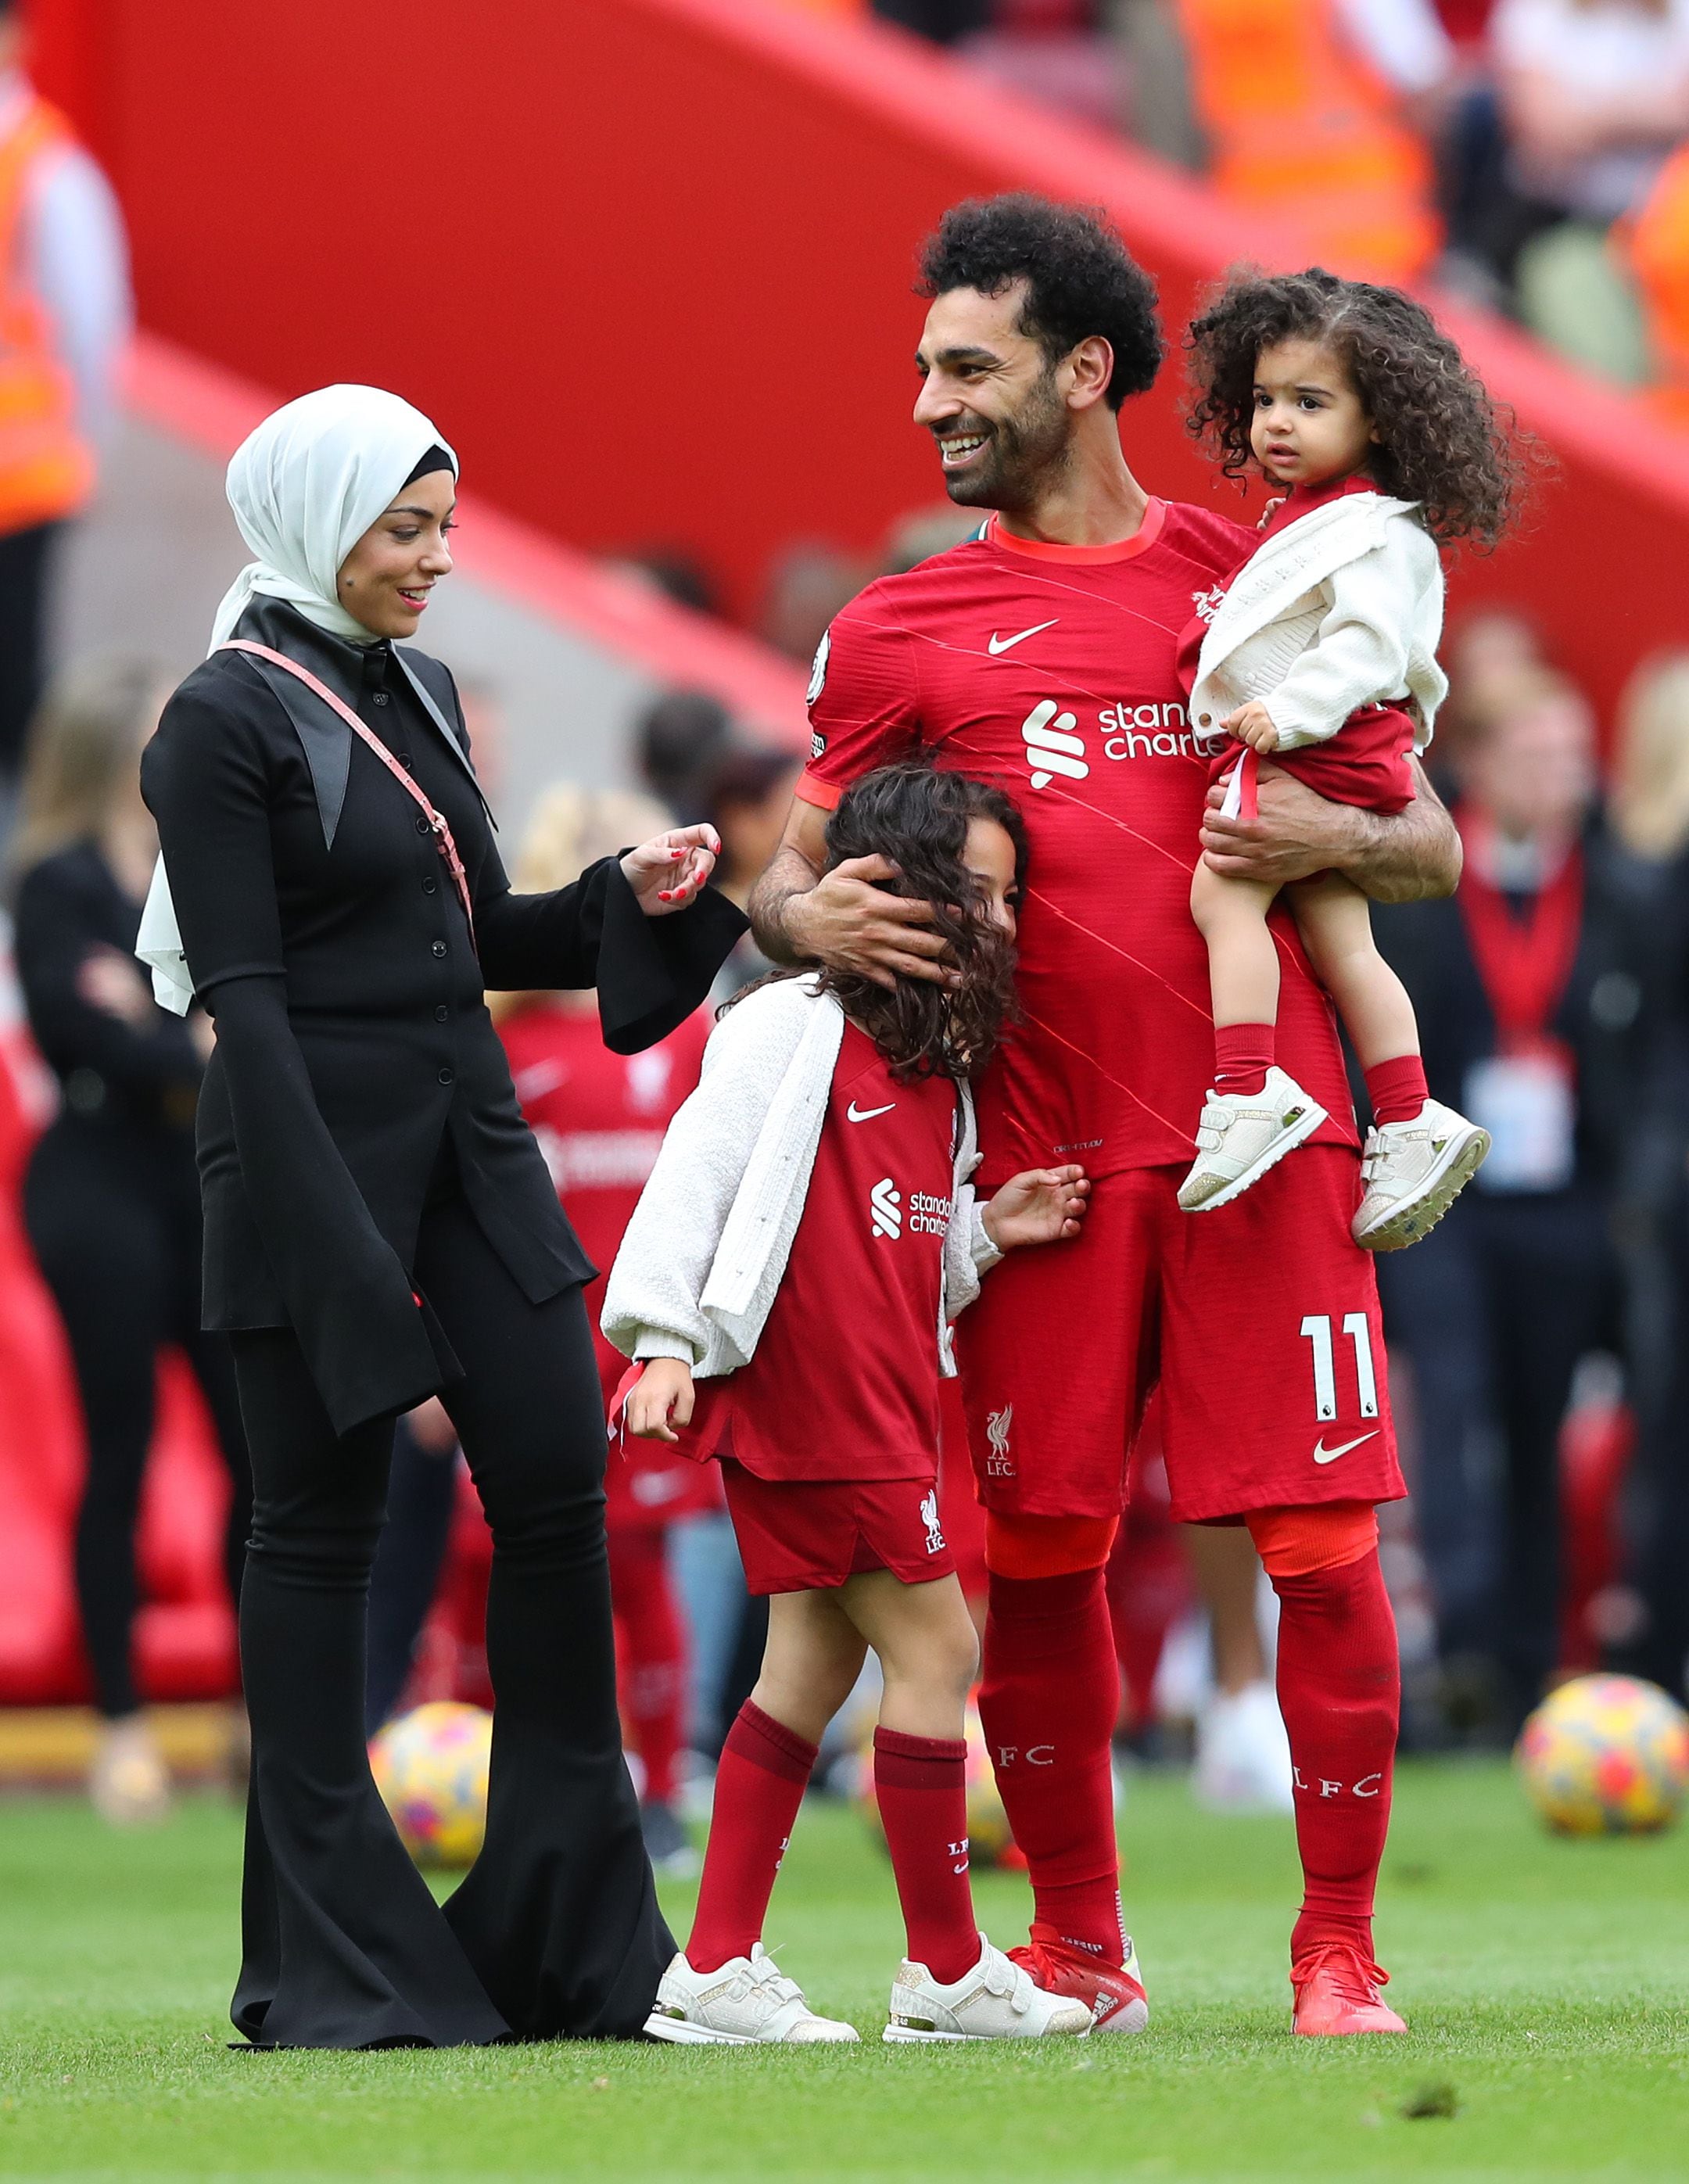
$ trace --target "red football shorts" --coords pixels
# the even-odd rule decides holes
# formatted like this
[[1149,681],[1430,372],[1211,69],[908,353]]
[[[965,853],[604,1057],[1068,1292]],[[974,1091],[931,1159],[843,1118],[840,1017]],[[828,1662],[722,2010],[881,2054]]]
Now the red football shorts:
[[955,1563],[941,1527],[935,1476],[875,1481],[772,1481],[760,1478],[733,1460],[723,1458],[720,1465],[728,1507],[750,1593],[761,1595],[836,1588],[851,1576],[885,1568],[906,1584],[922,1583],[955,1574]]
[[[1416,788],[1410,762],[1414,744],[1414,722],[1399,709],[1375,705],[1359,709],[1330,739],[1264,755],[1266,763],[1292,774],[1323,798],[1389,815],[1399,814],[1415,799]],[[1234,744],[1211,764],[1210,781],[1224,779],[1230,773],[1246,746]]]
[[1173,1518],[1191,1522],[1344,1500],[1377,1502],[1402,1497],[1374,1263],[1348,1234],[1360,1195],[1359,1158],[1351,1148],[1312,1145],[1296,1150],[1229,1206],[1193,1216],[1178,1209],[1179,1168],[1137,1169],[1097,1181],[1079,1240],[1017,1251],[986,1276],[980,1297],[956,1324],[975,1475],[987,1509],[1006,1515],[1112,1517],[1123,1507],[1130,1446],[1149,1396],[1158,1384]]

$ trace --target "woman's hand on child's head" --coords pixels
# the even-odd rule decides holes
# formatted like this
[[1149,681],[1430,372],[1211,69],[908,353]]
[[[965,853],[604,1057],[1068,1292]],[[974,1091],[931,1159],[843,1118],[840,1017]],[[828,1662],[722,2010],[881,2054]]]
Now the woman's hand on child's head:
[[1092,1185],[1080,1167],[1068,1166],[1021,1172],[1003,1185],[983,1209],[982,1217],[989,1239],[1000,1251],[1076,1238],[1079,1234]]
[[1265,705],[1259,701],[1251,701],[1224,719],[1220,726],[1227,733],[1259,753],[1271,753],[1278,748],[1279,733]]
[[626,1401],[623,1414],[627,1430],[634,1435],[672,1443],[679,1439],[676,1428],[685,1427],[692,1419],[695,1399],[691,1368],[680,1360],[660,1357],[649,1360]]

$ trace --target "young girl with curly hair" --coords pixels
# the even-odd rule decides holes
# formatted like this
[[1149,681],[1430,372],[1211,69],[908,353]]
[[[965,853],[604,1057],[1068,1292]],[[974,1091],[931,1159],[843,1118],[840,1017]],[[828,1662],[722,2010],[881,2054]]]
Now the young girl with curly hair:
[[967,1181],[978,1162],[969,1088],[1013,1008],[1013,936],[1027,847],[1021,816],[1002,792],[955,773],[905,764],[873,772],[845,793],[828,825],[828,867],[929,903],[956,964],[950,985],[834,972],[774,973],[725,1011],[707,1050],[700,1087],[677,1115],[616,1259],[606,1294],[604,1333],[644,1369],[625,1401],[626,1429],[718,1459],[751,1591],[772,1596],[761,1678],[724,1745],[694,1929],[662,1980],[647,2031],[682,2044],[855,2041],[851,2025],[820,2017],[761,1949],[764,1914],[823,1730],[851,1691],[871,1645],[885,1676],[873,1755],[875,1788],[907,1931],[908,1953],[892,1987],[887,2042],[950,2041],[1088,2032],[1089,2006],[1049,1992],[976,1930],[967,1875],[964,1709],[978,1662],[976,1635],[939,1524],[936,1486],[940,1373],[950,1373],[949,1323],[978,1293],[981,1274],[1010,1249],[1077,1236],[1090,1186],[1076,1165],[1020,1173],[981,1206]]
[[[1448,683],[1435,659],[1444,609],[1440,544],[1466,538],[1492,546],[1516,499],[1517,467],[1483,387],[1422,307],[1402,292],[1312,270],[1289,276],[1235,275],[1189,333],[1196,398],[1189,426],[1218,453],[1229,477],[1256,467],[1282,499],[1269,509],[1261,543],[1187,635],[1192,727],[1216,749],[1229,811],[1251,813],[1259,760],[1267,757],[1327,798],[1390,814],[1413,796],[1408,751],[1424,749]],[[1367,1189],[1352,1227],[1357,1242],[1377,1251],[1409,1245],[1439,1219],[1488,1153],[1486,1133],[1428,1096],[1413,1010],[1403,986],[1374,945],[1366,897],[1334,872],[1293,884],[1290,902],[1313,968],[1335,1001],[1366,1074],[1375,1117],[1363,1167]],[[1227,1205],[1318,1128],[1326,1112],[1274,1061],[1279,979],[1277,944],[1266,921],[1279,889],[1258,881],[1221,876],[1199,861],[1192,883],[1191,911],[1208,946],[1216,1046],[1216,1072],[1196,1135],[1197,1156],[1179,1195],[1188,1212]]]

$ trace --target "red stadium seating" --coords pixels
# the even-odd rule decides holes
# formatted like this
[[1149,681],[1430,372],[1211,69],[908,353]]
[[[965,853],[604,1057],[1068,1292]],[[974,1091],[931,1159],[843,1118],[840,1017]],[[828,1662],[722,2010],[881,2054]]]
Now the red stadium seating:
[[[595,550],[666,541],[698,553],[747,612],[779,545],[817,534],[867,551],[895,515],[937,498],[932,456],[907,422],[919,307],[910,292],[915,246],[944,205],[967,194],[1023,186],[1104,203],[1159,280],[1175,326],[1203,284],[1237,256],[1300,261],[1296,237],[1248,226],[1203,189],[1130,148],[986,85],[948,58],[877,23],[828,19],[763,0],[510,0],[491,16],[446,0],[412,0],[398,36],[387,10],[304,0],[254,20],[220,0],[32,0],[43,81],[69,102],[113,171],[131,222],[142,315],[149,328],[282,394],[348,376],[394,383],[449,424],[477,491],[543,531]],[[1533,535],[1462,574],[1461,597],[1527,603],[1603,707],[1648,646],[1689,640],[1689,590],[1668,578],[1689,550],[1689,439],[1663,429],[1642,406],[1549,360],[1521,337],[1452,308],[1446,313],[1497,390],[1560,458]],[[1188,496],[1220,492],[1185,444],[1170,387],[1127,412],[1131,450],[1157,488]],[[324,98],[323,55],[356,96]],[[286,218],[270,216],[272,177],[286,175]]]

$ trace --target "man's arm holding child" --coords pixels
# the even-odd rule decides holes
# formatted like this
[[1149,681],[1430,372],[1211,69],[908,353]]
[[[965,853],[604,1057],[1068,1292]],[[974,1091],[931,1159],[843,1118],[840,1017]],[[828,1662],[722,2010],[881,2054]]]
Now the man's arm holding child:
[[1458,833],[1417,757],[1409,760],[1417,793],[1401,813],[1390,816],[1324,800],[1290,774],[1264,764],[1258,777],[1257,817],[1228,816],[1219,809],[1225,794],[1222,783],[1210,788],[1201,838],[1207,862],[1217,873],[1281,887],[1322,871],[1340,871],[1375,902],[1402,903],[1451,896],[1458,883],[1463,857]]

